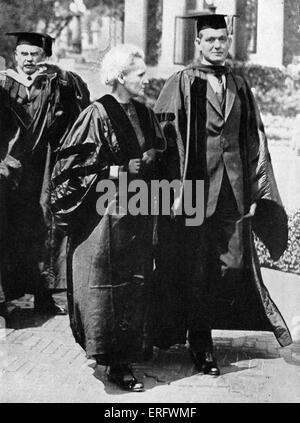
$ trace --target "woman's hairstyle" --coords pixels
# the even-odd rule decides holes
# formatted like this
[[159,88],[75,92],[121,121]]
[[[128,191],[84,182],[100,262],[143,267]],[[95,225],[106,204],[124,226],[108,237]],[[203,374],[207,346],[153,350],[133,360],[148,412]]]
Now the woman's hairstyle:
[[118,77],[123,73],[126,73],[134,63],[135,58],[139,58],[145,61],[145,56],[142,50],[138,47],[134,45],[130,44],[121,44],[112,48],[104,57],[101,66],[101,80],[103,84],[109,85],[114,87],[116,85]]

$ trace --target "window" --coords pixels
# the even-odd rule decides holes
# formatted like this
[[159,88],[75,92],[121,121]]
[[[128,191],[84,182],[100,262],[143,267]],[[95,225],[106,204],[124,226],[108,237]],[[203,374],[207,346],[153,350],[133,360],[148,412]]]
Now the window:
[[246,0],[246,40],[247,52],[250,53],[256,53],[257,51],[257,24],[258,4],[258,0]]
[[196,10],[197,6],[197,0],[187,0],[186,3],[186,8],[187,12],[194,11]]
[[158,64],[159,59],[161,52],[162,25],[163,4],[163,0],[148,0],[148,9],[147,14],[148,18],[147,27],[147,36],[146,57],[146,61],[147,65],[154,66]]
[[181,65],[185,65],[192,61],[194,57],[194,42],[196,35],[196,27],[194,19],[186,19],[183,17],[177,16],[175,20],[175,34],[174,57],[174,64]]

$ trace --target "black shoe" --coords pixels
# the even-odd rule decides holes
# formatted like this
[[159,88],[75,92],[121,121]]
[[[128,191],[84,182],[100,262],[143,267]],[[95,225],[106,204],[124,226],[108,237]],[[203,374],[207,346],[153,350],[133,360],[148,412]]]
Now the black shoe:
[[213,376],[219,376],[220,374],[220,370],[217,364],[217,362],[214,356],[213,356],[212,352],[208,352],[200,353],[190,350],[192,359],[198,372],[202,374],[207,374]]
[[144,392],[144,387],[143,383],[137,381],[132,372],[130,366],[122,364],[122,365],[111,366],[107,374],[108,378],[113,382],[118,385],[121,389],[132,392]]
[[60,315],[65,315],[67,314],[67,310],[64,307],[60,306],[54,302],[52,303],[46,303],[40,304],[35,303],[34,306],[34,312],[37,313],[41,314]]
[[20,308],[8,302],[9,303],[0,303],[0,316],[6,319],[12,315],[15,312],[20,309]]
[[7,318],[9,314],[9,313],[6,303],[0,303],[0,316],[4,317],[2,318]]

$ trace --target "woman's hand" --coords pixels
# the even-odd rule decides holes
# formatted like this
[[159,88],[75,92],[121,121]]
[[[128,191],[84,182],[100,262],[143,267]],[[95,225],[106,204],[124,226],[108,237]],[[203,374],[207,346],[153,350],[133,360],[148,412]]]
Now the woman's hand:
[[156,150],[154,148],[147,150],[143,155],[142,160],[144,164],[149,165],[155,160],[156,154]]
[[140,172],[142,164],[142,159],[138,159],[140,158],[136,159],[131,159],[128,164],[128,173],[131,175],[138,175]]

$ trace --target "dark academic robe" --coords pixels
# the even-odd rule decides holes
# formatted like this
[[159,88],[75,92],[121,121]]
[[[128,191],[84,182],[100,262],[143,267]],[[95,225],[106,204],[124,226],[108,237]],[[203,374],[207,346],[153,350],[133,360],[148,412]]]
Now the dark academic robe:
[[8,154],[8,147],[9,136],[4,142],[4,134],[8,134],[10,122],[13,120],[12,112],[10,108],[7,94],[0,85],[0,132],[2,141],[0,144],[0,304],[6,302],[6,297],[2,281],[2,272],[4,260],[4,252],[6,248],[7,213],[6,206],[6,196],[7,190],[13,189],[18,180],[20,179],[21,163]]
[[[192,66],[173,75],[166,83],[156,103],[155,110],[163,128],[168,144],[164,159],[163,175],[170,180],[179,179],[183,182],[187,179],[197,179],[204,180],[205,187],[204,206],[206,214],[204,225],[215,215],[220,193],[228,184],[235,198],[236,210],[241,216],[241,227],[244,250],[244,258],[242,283],[236,286],[235,301],[225,306],[213,311],[213,327],[217,329],[262,330],[273,331],[279,343],[284,347],[292,342],[289,331],[280,313],[263,283],[258,260],[253,240],[253,230],[259,236],[268,248],[273,259],[278,260],[286,248],[288,238],[287,217],[281,202],[274,175],[263,126],[254,98],[245,80],[230,73],[227,77],[226,107],[222,119],[220,108],[204,73],[196,66]],[[185,297],[186,285],[191,283],[186,277],[180,258],[185,253],[182,249],[195,248],[187,243],[180,245],[183,232],[188,233],[189,229],[183,228],[183,217],[177,216],[174,220],[163,216],[159,222],[159,241],[156,258],[155,317],[154,321],[159,321],[159,326],[154,326],[155,345],[167,347],[175,343],[185,343],[188,326],[187,319],[189,305]],[[252,202],[258,203],[255,218],[246,217]],[[194,262],[195,271],[204,272],[200,253]],[[184,194],[184,189],[175,200],[174,215]],[[198,229],[199,246],[205,241],[201,238],[202,225]],[[212,267],[206,270],[208,275],[216,270]],[[218,296],[222,295],[224,287],[219,287]],[[225,170],[227,178],[225,186],[223,177]],[[215,114],[216,120],[212,119],[209,114]],[[205,284],[206,276],[199,282]],[[211,127],[207,127],[208,117],[210,122]],[[218,230],[212,226],[211,231]]]
[[[2,284],[1,268],[2,266],[2,254],[1,254],[3,247],[3,239],[5,224],[5,215],[6,217],[4,205],[5,185],[4,179],[7,172],[7,167],[3,160],[6,154],[5,151],[0,150],[0,304],[5,301],[5,295],[3,291]],[[0,135],[3,131],[4,109],[4,91],[0,85]]]
[[[3,233],[5,225],[5,210],[3,206],[4,204],[4,187],[3,183],[4,179],[4,172],[6,172],[8,168],[4,165],[3,160],[6,154],[7,153],[1,150],[0,151],[0,254],[1,252],[3,237]],[[3,130],[4,108],[4,92],[1,86],[0,87],[0,134],[1,134]],[[0,281],[1,279],[1,263],[0,265]],[[0,295],[0,303],[1,301],[1,293]],[[0,264],[1,262],[1,257],[0,259]]]
[[7,70],[3,84],[11,114],[7,117],[1,137],[1,146],[7,147],[6,156],[18,161],[21,165],[21,176],[17,181],[13,174],[7,178],[8,188],[5,196],[6,218],[5,249],[3,253],[3,262],[2,281],[6,299],[10,300],[22,296],[25,292],[36,293],[41,284],[50,289],[65,289],[64,264],[64,234],[56,228],[49,208],[49,187],[50,177],[58,150],[79,114],[89,103],[89,93],[86,85],[77,74],[60,70],[57,66],[51,66],[48,70],[38,75],[29,87],[14,70]]
[[[126,165],[130,159],[142,157],[144,151],[154,148],[162,149],[164,142],[162,132],[153,112],[138,102],[133,102],[145,140],[143,148],[139,143],[135,132],[125,112],[112,96],[106,95],[90,106],[80,115],[60,152],[52,176],[53,191],[52,196],[53,209],[59,223],[68,233],[68,245],[67,270],[69,311],[71,326],[75,339],[85,350],[88,356],[98,356],[98,362],[108,365],[115,362],[125,361],[130,362],[142,360],[147,352],[149,343],[147,327],[153,264],[152,246],[153,230],[153,218],[148,216],[124,214],[120,199],[123,194],[118,192],[118,179],[111,174],[113,168],[126,174]],[[104,213],[95,208],[101,194],[96,191],[98,181],[115,180],[116,194],[107,204]],[[139,177],[148,184],[155,176],[155,167]],[[117,202],[121,208],[112,211]],[[128,182],[135,180],[128,175]]]

